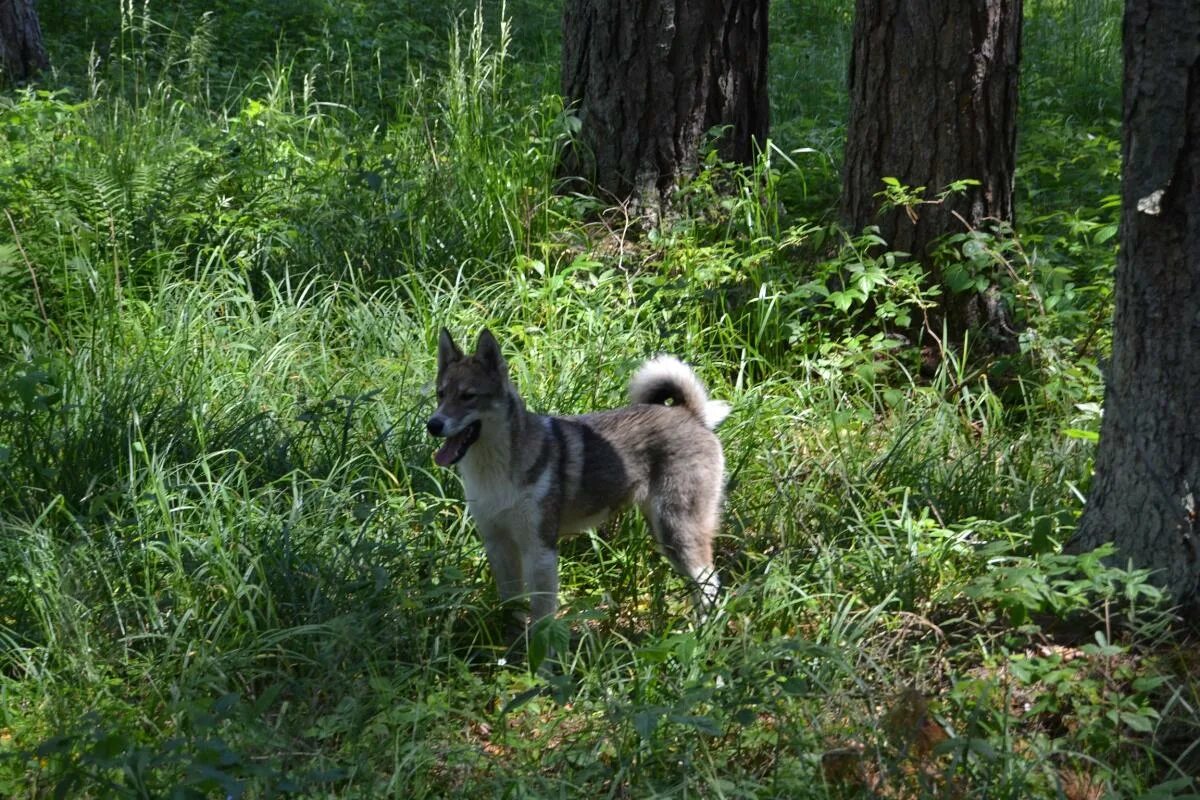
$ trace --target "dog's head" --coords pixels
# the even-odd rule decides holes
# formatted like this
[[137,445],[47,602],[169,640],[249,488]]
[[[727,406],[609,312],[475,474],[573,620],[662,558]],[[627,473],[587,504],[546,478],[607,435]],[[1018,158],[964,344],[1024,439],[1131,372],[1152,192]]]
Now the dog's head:
[[446,442],[434,455],[437,465],[448,467],[460,461],[479,438],[484,425],[495,422],[497,415],[505,414],[509,396],[508,370],[495,337],[486,328],[479,334],[474,355],[466,356],[453,341],[448,331],[443,329],[440,335],[438,349],[437,408],[426,426],[431,435],[445,438]]

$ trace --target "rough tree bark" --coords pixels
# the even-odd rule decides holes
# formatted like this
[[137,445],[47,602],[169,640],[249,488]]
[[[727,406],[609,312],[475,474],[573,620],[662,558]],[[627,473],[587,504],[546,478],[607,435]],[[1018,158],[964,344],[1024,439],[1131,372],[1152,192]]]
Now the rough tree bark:
[[33,0],[0,0],[0,84],[21,84],[31,80],[38,72],[48,68],[49,62],[43,43],[41,31]]
[[[876,224],[891,248],[910,253],[928,266],[930,244],[940,236],[982,226],[989,219],[1013,222],[1013,192],[1022,0],[857,0],[849,75],[850,115],[845,153],[841,207],[843,222],[854,232]],[[892,176],[908,187],[925,187],[930,198],[954,182],[968,178],[980,183],[943,203],[917,206],[915,222],[900,208],[880,214],[883,179]],[[951,329],[958,332],[985,323],[1004,325],[993,302],[977,294],[950,299],[946,310]]]
[[1124,111],[1121,244],[1117,259],[1113,343],[1093,485],[1070,551],[1083,553],[1109,541],[1115,542],[1120,560],[1159,570],[1158,579],[1176,601],[1195,607],[1200,598],[1200,521],[1200,360],[1200,4],[1194,0],[1127,0],[1124,24]]
[[563,173],[580,177],[605,198],[618,201],[632,199],[651,211],[666,208],[680,178],[695,172],[705,135],[713,128],[728,126],[719,140],[719,151],[724,159],[741,163],[752,163],[757,143],[765,142],[768,124],[768,104],[766,90],[767,0],[566,0],[563,19],[562,89],[567,102],[573,105],[582,125],[576,143],[564,156]]

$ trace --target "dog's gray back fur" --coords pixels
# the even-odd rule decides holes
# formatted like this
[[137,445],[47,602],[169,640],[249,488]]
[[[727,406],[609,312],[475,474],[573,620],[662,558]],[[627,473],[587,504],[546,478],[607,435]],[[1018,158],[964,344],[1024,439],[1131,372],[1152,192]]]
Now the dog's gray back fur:
[[552,444],[555,428],[562,428],[561,441],[553,442],[561,453],[555,483],[562,497],[560,533],[568,533],[590,527],[598,516],[633,503],[664,523],[654,528],[668,556],[676,561],[681,535],[674,517],[698,513],[710,505],[714,515],[719,507],[723,477],[723,457],[720,442],[691,409],[643,404],[571,418],[547,418],[547,448]]
[[670,356],[647,361],[630,382],[630,406],[573,417],[544,416],[528,412],[511,382],[494,339],[484,330],[473,356],[463,356],[444,331],[439,348],[439,396],[443,399],[429,425],[452,434],[479,420],[478,436],[458,461],[469,509],[481,533],[503,600],[528,591],[535,619],[554,611],[557,593],[556,551],[559,537],[596,526],[616,510],[631,504],[640,507],[664,552],[677,569],[696,583],[698,604],[705,609],[715,600],[718,582],[712,559],[712,540],[719,522],[724,463],[721,445],[712,430],[728,412],[726,404],[708,401],[703,386],[690,369]]

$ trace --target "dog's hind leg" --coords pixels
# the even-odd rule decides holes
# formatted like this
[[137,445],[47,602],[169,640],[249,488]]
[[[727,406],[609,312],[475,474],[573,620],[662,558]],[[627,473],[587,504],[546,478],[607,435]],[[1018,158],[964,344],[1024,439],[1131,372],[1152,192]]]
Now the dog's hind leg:
[[688,574],[694,582],[695,586],[693,602],[702,620],[706,618],[708,613],[715,605],[720,585],[720,580],[715,568],[710,559],[708,565],[694,566],[688,569]]
[[696,504],[655,501],[643,509],[653,532],[664,554],[679,573],[693,582],[693,601],[700,619],[704,619],[715,604],[720,584],[713,560],[712,543],[718,520],[716,504],[711,508],[695,508]]

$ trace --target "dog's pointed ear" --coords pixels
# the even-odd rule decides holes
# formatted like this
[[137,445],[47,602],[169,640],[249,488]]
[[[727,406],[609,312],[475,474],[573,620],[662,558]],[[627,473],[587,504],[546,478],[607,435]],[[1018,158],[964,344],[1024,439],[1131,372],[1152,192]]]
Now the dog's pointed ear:
[[475,355],[485,366],[499,373],[506,373],[507,367],[500,350],[499,344],[491,332],[486,328],[481,331],[477,341]]
[[448,330],[442,327],[439,338],[437,358],[438,373],[441,374],[451,364],[463,358],[463,354],[459,347],[454,343]]

